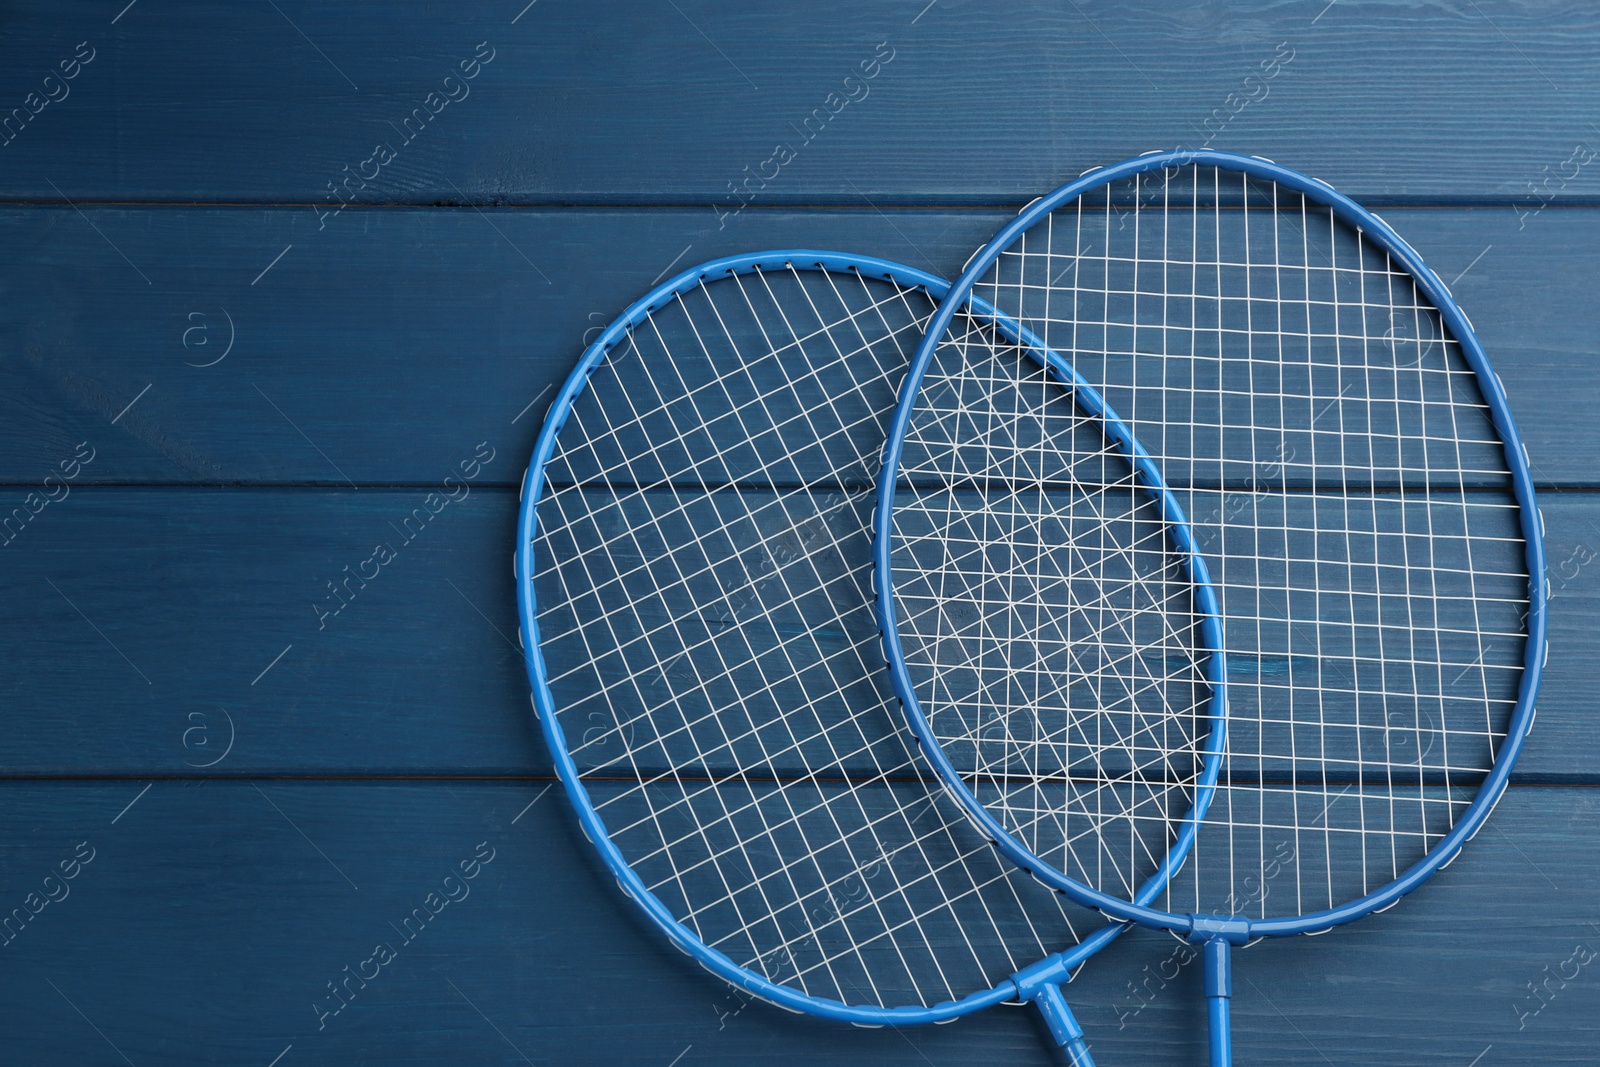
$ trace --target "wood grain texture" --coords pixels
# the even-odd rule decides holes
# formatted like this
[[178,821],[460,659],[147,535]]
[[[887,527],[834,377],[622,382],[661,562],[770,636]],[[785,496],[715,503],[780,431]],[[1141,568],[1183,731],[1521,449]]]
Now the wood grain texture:
[[[365,203],[739,203],[728,186],[755,174],[749,193],[762,203],[1020,203],[1082,170],[1157,148],[1203,143],[1270,156],[1374,201],[1510,200],[1594,137],[1597,11],[1583,0],[1386,5],[1318,0],[1224,5],[1084,2],[1057,9],[956,0],[767,7],[703,1],[664,6],[630,2],[595,20],[588,5],[557,0],[327,9],[297,1],[274,5],[138,4],[112,23],[118,6],[80,1],[7,16],[0,107],[24,109],[30,92],[46,100],[44,80],[85,41],[95,57],[14,133],[0,178],[0,195],[24,199],[325,202],[330,190],[387,144],[397,155],[356,192]],[[445,83],[483,42],[495,57],[468,82]],[[1595,199],[1593,178],[1553,186],[1562,197]],[[433,93],[437,110],[408,139],[404,123]],[[792,162],[772,164],[778,144],[792,147]]]
[[[20,908],[85,842],[93,857],[39,910],[1,950],[0,989],[21,1024],[10,1030],[0,1062],[22,1064],[199,1063],[378,1063],[791,1064],[802,1060],[846,1064],[1054,1063],[1033,1013],[1001,1007],[944,1027],[864,1031],[746,1002],[667,945],[594,863],[558,790],[508,783],[154,782],[6,784],[4,807],[29,832],[6,837],[0,901]],[[1587,903],[1600,888],[1591,857],[1570,845],[1600,833],[1600,801],[1590,789],[1517,787],[1460,861],[1392,911],[1322,937],[1263,943],[1237,958],[1234,1032],[1240,1064],[1466,1064],[1492,1044],[1482,1063],[1589,1063],[1600,991],[1593,963],[1568,964],[1600,945]],[[1205,1061],[1198,970],[1170,937],[1134,932],[1088,963],[1067,991],[1103,1064]],[[359,971],[380,942],[392,946],[396,958],[337,999],[327,986]],[[425,923],[407,917],[447,891],[456,898]],[[459,864],[493,854],[466,880]],[[1541,1001],[1528,990],[1553,975]]]
[[[664,273],[732,252],[796,247],[859,250],[951,277],[1005,217],[995,212],[869,211],[752,212],[720,229],[709,210],[560,211],[363,210],[320,233],[311,212],[291,209],[93,208],[12,208],[0,211],[0,233],[17,254],[0,269],[0,481],[18,488],[0,493],[3,515],[86,440],[97,455],[77,476],[81,483],[428,485],[444,477],[476,442],[488,439],[505,457],[484,474],[487,484],[516,485],[550,398],[589,340]],[[1504,382],[1542,486],[1598,485],[1588,393],[1574,388],[1600,357],[1600,308],[1590,297],[1591,263],[1600,238],[1600,210],[1550,210],[1524,222],[1509,208],[1387,211],[1389,219],[1456,290]]]
[[[514,491],[477,488],[420,524],[429,490],[193,489],[81,488],[45,510],[5,549],[0,591],[10,608],[0,626],[0,641],[16,668],[3,690],[12,713],[3,765],[10,774],[49,775],[548,775],[551,762],[533,719],[517,634],[511,560],[517,502]],[[1600,781],[1600,748],[1591,726],[1589,673],[1600,617],[1600,495],[1572,493],[1545,496],[1552,582],[1551,653],[1535,731],[1516,771],[1527,782]],[[394,547],[397,556],[365,584],[358,575],[380,541]],[[222,760],[230,715],[237,742]]]
[[[1259,0],[1227,5],[894,0],[886,4],[578,3],[568,0],[325,5],[65,0],[0,10],[0,517],[0,661],[6,726],[0,778],[0,994],[10,1010],[0,1065],[248,1063],[868,1064],[1055,1063],[1032,1012],[1000,1008],[944,1028],[860,1031],[746,1001],[672,950],[619,891],[575,826],[529,708],[510,576],[517,483],[550,396],[592,334],[667,271],[733,251],[804,246],[872,252],[950,277],[1017,207],[1086,168],[1178,143],[1259,152],[1377,206],[1450,284],[1475,322],[1526,436],[1548,524],[1552,651],[1537,723],[1507,798],[1462,858],[1394,910],[1321,938],[1261,944],[1236,960],[1235,1038],[1244,1064],[1572,1064],[1593,1062],[1599,1004],[1600,749],[1592,725],[1600,519],[1593,409],[1597,306],[1600,9],[1582,0]],[[1103,1065],[1205,1062],[1198,970],[1175,940],[1136,930],[1084,969],[1068,991]],[[471,891],[413,932],[403,925],[449,875]],[[376,979],[332,992],[382,941],[398,950]],[[382,540],[400,548],[375,578],[333,592]],[[458,881],[483,846],[495,857]]]
[[[419,529],[413,510],[428,514],[425,491],[198,492],[128,489],[76,493],[43,513],[11,545],[5,580],[28,616],[8,629],[8,660],[39,669],[10,675],[9,692],[37,718],[38,759],[22,757],[30,742],[7,747],[9,772],[93,773],[92,767],[150,767],[172,774],[245,770],[240,758],[275,734],[278,757],[313,773],[416,773],[452,749],[461,754],[439,764],[476,768],[470,773],[523,774],[549,763],[535,734],[517,636],[510,568],[516,493],[479,491],[446,506]],[[368,584],[357,574],[381,541],[398,553]],[[257,559],[240,569],[229,562],[254,543]]]

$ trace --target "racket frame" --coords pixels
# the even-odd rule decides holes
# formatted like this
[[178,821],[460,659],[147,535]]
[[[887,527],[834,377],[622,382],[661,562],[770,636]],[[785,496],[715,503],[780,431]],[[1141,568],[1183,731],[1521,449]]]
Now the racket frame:
[[710,280],[788,267],[884,279],[903,287],[924,289],[935,302],[944,297],[949,283],[926,272],[875,257],[796,248],[723,257],[683,270],[633,302],[589,345],[551,403],[523,479],[514,570],[525,664],[531,685],[531,701],[559,777],[584,834],[629,897],[673,945],[720,978],[746,992],[785,1009],[868,1027],[942,1023],[1001,1003],[1023,1001],[1037,1003],[1057,1042],[1068,1047],[1083,1037],[1059,990],[1079,965],[1126,929],[1124,924],[1108,923],[1065,952],[1049,956],[989,989],[930,1006],[877,1007],[847,1004],[778,984],[703,943],[653,894],[614,844],[586,789],[560,723],[540,646],[532,577],[535,572],[534,544],[538,535],[537,510],[544,489],[545,471],[574,402],[613,346],[631,329],[668,301]]
[[[1453,859],[1481,827],[1502,794],[1532,723],[1546,647],[1547,582],[1541,520],[1535,500],[1526,448],[1512,418],[1500,378],[1491,368],[1470,322],[1439,278],[1387,222],[1325,183],[1262,158],[1207,148],[1152,152],[1088,172],[1028,205],[970,260],[937,309],[907,373],[883,453],[875,517],[874,572],[880,626],[893,684],[915,733],[948,791],[1009,859],[1079,903],[1118,919],[1173,932],[1190,940],[1241,945],[1259,937],[1322,933],[1392,905]],[[1056,209],[1097,188],[1150,171],[1191,165],[1215,166],[1272,181],[1332,210],[1336,217],[1376,243],[1409,274],[1434,305],[1473,371],[1502,441],[1526,547],[1529,581],[1528,635],[1517,702],[1495,762],[1470,805],[1449,832],[1426,855],[1389,884],[1344,905],[1299,916],[1254,920],[1246,917],[1171,913],[1100,891],[1071,878],[1017,841],[983,806],[946,757],[913,690],[895,622],[891,559],[893,506],[902,448],[920,384],[956,311],[971,300],[972,287],[1016,239]],[[1126,427],[1066,362],[1052,352],[1051,369],[1076,396],[1100,401],[1108,431],[1122,431],[1153,472],[1154,468]],[[1196,591],[1207,612],[1203,625],[1221,627],[1214,592],[1207,582]],[[1208,985],[1228,987],[1226,957],[1208,958]],[[1177,511],[1174,532],[1187,552],[1194,552],[1191,530]],[[1191,843],[1196,827],[1192,815],[1180,829]],[[1222,666],[1220,629],[1211,666]],[[1165,514],[1169,493],[1155,471]],[[1213,709],[1216,736],[1223,716]],[[1206,810],[1197,795],[1196,810]]]

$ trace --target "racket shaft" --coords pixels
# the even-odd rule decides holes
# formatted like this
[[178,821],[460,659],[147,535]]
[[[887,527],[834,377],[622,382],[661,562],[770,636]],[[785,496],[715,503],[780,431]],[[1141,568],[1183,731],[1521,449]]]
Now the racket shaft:
[[1219,937],[1206,942],[1203,947],[1205,975],[1205,994],[1207,998],[1210,1061],[1211,1067],[1232,1067],[1230,1010],[1231,994],[1231,958],[1229,942]]

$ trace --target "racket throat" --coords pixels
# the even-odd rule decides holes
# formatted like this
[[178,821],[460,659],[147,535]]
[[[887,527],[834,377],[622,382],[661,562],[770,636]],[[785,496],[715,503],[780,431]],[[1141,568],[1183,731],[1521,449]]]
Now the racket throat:
[[1018,990],[1018,999],[1036,1005],[1056,1044],[1068,1052],[1068,1062],[1075,1067],[1093,1067],[1082,1029],[1061,992],[1061,983],[1070,981],[1070,970],[1063,957],[1058,955],[1042,961],[1017,973],[1011,980]]

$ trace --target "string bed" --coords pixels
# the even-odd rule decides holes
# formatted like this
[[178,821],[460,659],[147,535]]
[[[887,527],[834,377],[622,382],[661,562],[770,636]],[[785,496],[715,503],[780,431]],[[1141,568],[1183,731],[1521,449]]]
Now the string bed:
[[1190,572],[1163,513],[1160,487],[1147,482],[1099,416],[1047,365],[1039,345],[1008,341],[971,317],[953,321],[924,376],[906,431],[894,504],[891,563],[898,635],[914,689],[935,740],[981,803],[1012,833],[1070,876],[1131,900],[1177,845],[1181,826],[1199,799],[1211,694]]

